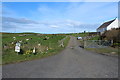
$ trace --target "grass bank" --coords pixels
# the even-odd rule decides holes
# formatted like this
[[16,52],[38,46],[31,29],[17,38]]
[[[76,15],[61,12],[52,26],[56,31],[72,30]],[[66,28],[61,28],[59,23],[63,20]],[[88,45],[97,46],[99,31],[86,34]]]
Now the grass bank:
[[[24,34],[3,34],[2,41],[2,64],[16,63],[19,62],[31,60],[38,59],[54,55],[58,53],[66,47],[69,40],[70,39],[69,36],[63,35],[50,35],[34,34],[26,34],[25,36],[25,32]],[[15,43],[19,41],[21,41],[20,44],[21,42],[21,47],[22,53],[18,55],[14,50],[15,46]],[[31,53],[30,54],[26,54],[26,52],[33,49],[35,46],[36,50],[36,54],[35,55]],[[64,47],[58,46],[62,43],[58,43],[61,41],[61,39],[64,45]],[[12,38],[15,37],[15,39]],[[28,39],[30,40],[25,40]]]
[[109,48],[85,48],[86,50],[98,53],[106,54],[110,55],[108,54],[114,55],[118,55],[119,53],[119,49],[117,48],[107,47]]

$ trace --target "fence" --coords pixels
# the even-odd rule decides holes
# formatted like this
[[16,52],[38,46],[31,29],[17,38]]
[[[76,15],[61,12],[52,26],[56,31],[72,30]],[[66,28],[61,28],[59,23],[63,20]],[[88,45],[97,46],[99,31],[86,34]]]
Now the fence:
[[84,48],[105,48],[112,45],[113,42],[111,41],[106,41],[108,40],[104,41],[106,40],[85,40],[83,43]]

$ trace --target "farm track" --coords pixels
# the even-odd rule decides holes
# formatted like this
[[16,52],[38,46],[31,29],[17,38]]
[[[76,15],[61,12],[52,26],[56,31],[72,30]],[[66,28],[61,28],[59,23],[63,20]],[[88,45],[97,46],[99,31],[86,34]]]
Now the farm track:
[[76,39],[75,37],[71,37],[70,41],[69,42],[67,47],[60,53],[56,55],[48,57],[43,59],[30,61],[13,64],[4,65],[2,68],[3,72],[3,78],[117,78],[118,76],[118,59],[117,57],[107,56],[99,54],[86,51],[83,49],[79,47],[79,43]]

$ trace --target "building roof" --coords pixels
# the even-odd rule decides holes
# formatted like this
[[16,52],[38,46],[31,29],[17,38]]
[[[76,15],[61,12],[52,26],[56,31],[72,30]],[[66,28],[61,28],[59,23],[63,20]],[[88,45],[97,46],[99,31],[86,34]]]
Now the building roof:
[[114,20],[115,22],[115,19],[104,23],[98,28],[96,29],[104,28],[111,24]]

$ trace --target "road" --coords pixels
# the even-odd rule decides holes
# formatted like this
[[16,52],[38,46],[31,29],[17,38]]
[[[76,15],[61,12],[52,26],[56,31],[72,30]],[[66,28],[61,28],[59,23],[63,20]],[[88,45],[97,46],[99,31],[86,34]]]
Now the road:
[[79,43],[76,39],[75,37],[71,37],[70,41],[69,42],[67,47],[62,51],[59,54],[42,59],[38,60],[29,61],[13,64],[4,65],[3,68],[3,78],[117,78],[118,76],[118,61],[117,57],[107,56],[96,53],[90,52],[83,49],[79,47]]

